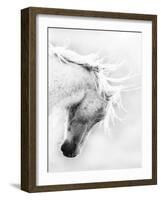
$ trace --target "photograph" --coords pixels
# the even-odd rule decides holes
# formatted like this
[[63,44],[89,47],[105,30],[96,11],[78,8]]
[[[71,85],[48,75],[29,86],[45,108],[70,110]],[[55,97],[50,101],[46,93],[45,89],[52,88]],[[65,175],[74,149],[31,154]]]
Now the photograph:
[[94,170],[141,168],[142,158],[142,63],[142,36],[141,32],[134,32],[103,30],[95,30],[60,28],[49,27],[48,30],[48,127],[48,172]]

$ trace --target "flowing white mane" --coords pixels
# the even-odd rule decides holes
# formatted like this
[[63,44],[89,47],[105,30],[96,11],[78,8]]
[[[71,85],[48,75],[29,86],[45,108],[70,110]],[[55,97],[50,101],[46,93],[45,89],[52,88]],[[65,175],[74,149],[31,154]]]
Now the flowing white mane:
[[122,104],[121,93],[125,91],[133,90],[139,88],[133,87],[125,86],[121,83],[132,78],[137,75],[133,75],[129,74],[123,77],[119,78],[114,78],[111,76],[111,72],[116,71],[121,64],[118,65],[114,64],[104,64],[102,58],[101,60],[97,54],[95,54],[81,55],[75,52],[64,47],[57,47],[53,45],[50,46],[50,52],[49,50],[50,55],[56,55],[59,60],[59,61],[67,64],[72,63],[79,65],[86,69],[94,76],[96,84],[96,88],[99,93],[106,102],[108,98],[108,103],[106,109],[106,115],[104,119],[104,126],[105,130],[109,129],[110,127],[110,122],[114,123],[116,119],[119,120],[123,120],[117,115],[115,107],[116,108],[117,107],[125,111],[125,110]]

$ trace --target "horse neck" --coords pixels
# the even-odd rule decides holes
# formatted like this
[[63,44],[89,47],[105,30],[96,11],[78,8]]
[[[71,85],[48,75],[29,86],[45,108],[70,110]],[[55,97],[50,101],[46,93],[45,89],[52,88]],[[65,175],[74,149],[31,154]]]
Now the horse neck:
[[53,58],[49,64],[49,102],[50,106],[48,107],[52,107],[55,105],[65,107],[69,106],[71,104],[79,102],[83,98],[86,93],[87,90],[94,90],[95,83],[93,82],[95,81],[92,77],[90,72],[87,71],[87,70],[80,66],[75,64],[69,63],[68,64],[60,62],[57,58]]

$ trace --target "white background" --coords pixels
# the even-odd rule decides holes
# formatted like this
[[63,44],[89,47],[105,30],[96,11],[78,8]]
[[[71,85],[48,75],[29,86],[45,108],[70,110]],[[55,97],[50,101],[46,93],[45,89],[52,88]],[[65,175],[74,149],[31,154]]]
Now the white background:
[[[83,9],[125,12],[130,12],[158,14],[158,35],[160,35],[161,27],[160,21],[161,13],[161,6],[160,0],[134,0],[136,1],[128,0],[87,0],[83,1],[69,0],[57,0],[53,1],[49,0],[42,0],[38,1],[28,0],[19,0],[11,1],[7,0],[5,1],[1,1],[0,14],[1,29],[0,32],[0,50],[1,55],[0,64],[0,89],[1,93],[0,104],[0,132],[1,136],[0,145],[1,150],[0,153],[1,162],[0,167],[0,199],[30,199],[34,200],[64,199],[81,199],[85,198],[102,199],[113,199],[111,200],[120,199],[129,200],[138,199],[160,199],[161,191],[160,181],[161,175],[159,169],[158,174],[158,186],[148,186],[119,188],[107,189],[76,191],[49,193],[28,194],[18,189],[20,180],[20,9],[29,6],[34,6],[55,7],[64,8]],[[158,55],[158,77],[160,77],[161,73],[159,68],[160,60]],[[158,125],[160,122],[160,107],[158,104]],[[158,131],[158,142],[161,138],[159,134],[161,128],[159,124]],[[158,144],[158,159],[161,153],[161,148]],[[158,103],[161,99],[160,93],[158,90]],[[159,158],[158,165],[158,170],[161,165],[161,161]],[[161,43],[158,37],[158,47]],[[158,85],[161,85],[161,80],[158,80]],[[160,48],[158,48],[158,54],[160,56]]]

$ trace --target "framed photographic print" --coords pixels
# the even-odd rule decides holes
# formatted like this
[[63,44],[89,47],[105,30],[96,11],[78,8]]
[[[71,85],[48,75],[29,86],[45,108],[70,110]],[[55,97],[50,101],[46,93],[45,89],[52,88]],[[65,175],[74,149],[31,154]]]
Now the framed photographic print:
[[153,185],[157,183],[157,16],[153,15],[73,10],[46,8],[35,8],[31,7],[21,10],[21,105],[21,188],[26,191],[31,192],[84,189],[145,185]]

